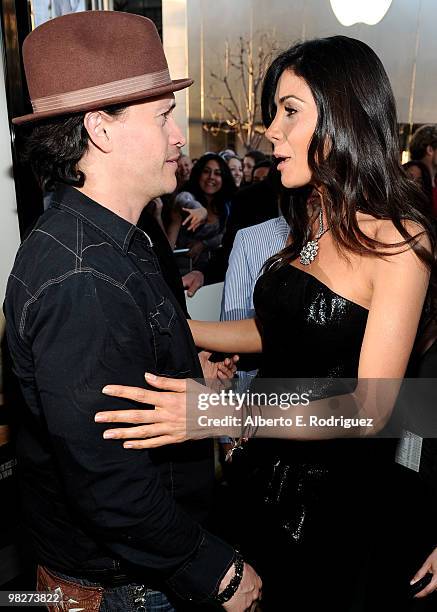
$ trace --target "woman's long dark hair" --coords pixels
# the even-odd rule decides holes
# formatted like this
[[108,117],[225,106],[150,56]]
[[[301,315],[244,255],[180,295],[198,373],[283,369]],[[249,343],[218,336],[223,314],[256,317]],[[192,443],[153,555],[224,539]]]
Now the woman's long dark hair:
[[222,157],[214,153],[207,153],[198,159],[193,166],[190,177],[186,184],[181,189],[181,191],[189,191],[201,204],[207,208],[209,207],[205,195],[200,187],[200,177],[207,163],[212,160],[217,162],[221,171],[222,183],[222,187],[213,197],[211,205],[213,211],[220,216],[226,214],[225,207],[228,202],[232,199],[237,190],[234,180],[227,164]]
[[[303,78],[311,90],[318,112],[317,124],[309,146],[308,161],[312,174],[312,184],[322,187],[328,225],[335,241],[347,257],[347,252],[378,256],[389,255],[387,248],[395,246],[402,249],[410,245],[425,264],[434,271],[436,239],[432,222],[422,211],[426,209],[423,193],[407,178],[401,167],[397,120],[394,97],[386,72],[376,54],[363,42],[342,35],[300,43],[280,54],[273,62],[266,73],[262,94],[263,123],[268,127],[276,114],[275,95],[280,77],[285,70],[291,70],[298,76]],[[291,228],[291,244],[267,262],[266,269],[284,265],[295,259],[310,236],[311,227],[306,197],[283,198],[282,211]],[[390,219],[405,241],[388,245],[365,235],[359,228],[356,217],[357,210],[380,219]],[[402,220],[410,220],[422,226],[431,241],[432,255],[403,227]]]

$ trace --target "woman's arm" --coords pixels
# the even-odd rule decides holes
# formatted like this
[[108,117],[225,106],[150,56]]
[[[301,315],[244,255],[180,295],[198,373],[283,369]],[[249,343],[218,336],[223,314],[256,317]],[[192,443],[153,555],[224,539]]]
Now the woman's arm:
[[[346,437],[350,435],[371,435],[377,433],[387,424],[397,399],[402,380],[405,374],[415,339],[429,282],[430,272],[410,247],[398,254],[398,249],[393,249],[396,254],[373,260],[370,278],[372,289],[372,297],[364,336],[361,348],[358,372],[358,384],[354,393],[312,402],[309,407],[310,413],[323,419],[334,414],[371,420],[372,425],[349,431],[343,428],[313,429],[304,433],[280,431],[274,437],[320,438],[327,437]],[[404,239],[389,221],[383,223],[378,239],[387,244],[399,242]],[[415,235],[422,230],[416,225],[411,224],[406,226],[411,235]],[[424,235],[418,239],[421,245],[429,250],[430,246],[428,238]],[[296,414],[305,414],[300,408]]]
[[[255,407],[253,412],[267,418],[287,418],[292,420],[292,425],[258,427],[257,436],[287,439],[315,439],[345,437],[374,434],[384,427],[391,415],[412,349],[428,286],[430,273],[410,247],[405,252],[372,261],[372,299],[360,356],[357,388],[354,392],[281,409],[279,404]],[[132,393],[138,401],[156,405],[157,412],[145,411],[140,421],[138,412],[131,416],[125,413],[114,418],[107,412],[105,420],[138,423],[159,423],[159,428],[152,424],[130,429],[118,430],[117,438],[131,439],[148,437],[152,439],[133,441],[133,448],[151,448],[168,442],[169,438],[174,442],[190,438],[222,435],[241,436],[241,428],[194,427],[193,423],[183,432],[181,424],[187,414],[187,381],[158,378],[147,379],[153,387],[167,391],[167,393],[111,386],[110,395],[132,398]],[[244,320],[216,323],[190,322],[196,344],[211,350],[229,352],[244,352],[242,346],[255,353],[254,346],[248,346],[255,338],[255,320]],[[298,422],[306,423],[310,415],[319,419],[332,417],[357,418],[365,421],[357,427],[344,427],[341,422],[335,426],[305,426],[298,426]],[[212,405],[208,410],[208,415],[220,417],[231,413],[241,416],[241,411]],[[394,235],[381,239],[388,244],[400,241],[401,237]],[[428,238],[422,237],[420,243],[429,249]],[[173,435],[178,421],[177,435]]]
[[262,352],[262,341],[260,331],[256,319],[246,319],[237,321],[208,322],[191,320],[188,321],[196,346],[210,351],[228,353],[258,353]]
[[[400,378],[404,376],[416,336],[431,273],[416,255],[412,248],[407,248],[404,252],[376,259],[372,267],[371,281],[373,290],[369,314],[361,350],[358,376],[364,378]],[[390,222],[386,221],[377,238],[388,244],[404,240]],[[411,235],[416,235],[421,230],[416,224],[410,223],[405,225]],[[428,237],[424,235],[417,239],[422,246],[429,251],[430,245]]]
[[196,230],[207,221],[208,213],[207,209],[200,205],[198,208],[182,208],[183,212],[188,213],[181,225],[186,227],[188,231],[194,231]]

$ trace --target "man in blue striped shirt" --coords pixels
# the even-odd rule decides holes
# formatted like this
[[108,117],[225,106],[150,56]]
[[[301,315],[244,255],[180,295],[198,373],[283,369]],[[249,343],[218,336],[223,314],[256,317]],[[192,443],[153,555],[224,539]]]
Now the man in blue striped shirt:
[[285,247],[290,228],[282,215],[259,224],[239,230],[236,235],[230,258],[224,286],[221,313],[221,320],[236,320],[254,317],[253,292],[256,281],[259,276],[266,261]]
[[[229,264],[224,285],[221,310],[221,320],[237,320],[254,317],[253,293],[256,281],[259,276],[266,261],[285,247],[289,232],[289,227],[284,217],[280,216],[258,224],[242,229],[237,232],[229,260]],[[253,377],[257,373],[252,359],[246,357],[240,361],[240,367],[244,364],[246,369],[238,373],[241,380]]]

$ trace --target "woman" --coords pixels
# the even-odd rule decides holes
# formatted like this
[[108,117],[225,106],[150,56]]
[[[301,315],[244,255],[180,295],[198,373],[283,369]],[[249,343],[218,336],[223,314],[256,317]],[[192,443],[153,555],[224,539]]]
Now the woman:
[[[203,271],[206,267],[212,252],[220,247],[229,210],[228,209],[230,200],[236,189],[231,173],[226,163],[219,155],[208,153],[200,158],[193,167],[190,178],[176,198],[172,213],[172,218],[167,233],[171,246],[178,248],[189,248],[188,256],[193,260],[194,268]],[[207,212],[207,216],[202,225],[197,224],[193,226],[189,210],[199,210],[203,207]],[[191,224],[187,227],[186,222],[189,217]],[[184,220],[185,211],[189,216]]]
[[267,158],[261,151],[255,150],[251,150],[246,153],[243,158],[243,169],[244,185],[248,185],[252,183],[253,175],[252,177],[254,166]]
[[[343,414],[351,400],[357,401],[362,416],[370,416],[376,424],[360,434],[377,433],[388,421],[397,393],[389,397],[390,385],[404,376],[429,295],[430,275],[435,273],[435,235],[428,218],[420,212],[424,198],[400,168],[395,103],[388,79],[380,60],[366,44],[349,38],[337,36],[298,44],[280,55],[267,70],[262,97],[263,117],[284,187],[316,189],[320,199],[296,198],[282,209],[291,229],[288,246],[268,261],[253,293],[257,319],[217,323],[189,322],[197,345],[214,351],[263,352],[259,379],[275,379],[278,391],[287,386],[286,379],[295,378],[300,391],[313,393],[308,409],[319,414]],[[311,612],[327,608],[341,612],[407,609],[408,583],[422,551],[414,551],[416,535],[411,517],[403,515],[404,501],[399,495],[399,474],[394,462],[394,441],[373,439],[337,439],[351,437],[349,429],[287,426],[263,435],[283,439],[251,440],[241,454],[250,464],[246,493],[249,504],[244,515],[229,517],[240,522],[246,552],[263,579],[263,610],[297,609]],[[148,376],[147,382],[164,393],[110,387],[110,394],[133,396],[156,406],[157,410],[141,415],[142,423],[156,423],[118,432],[119,438],[129,438],[129,448],[149,448],[186,439],[185,409],[186,383]],[[384,389],[379,404],[372,401],[373,385]],[[139,423],[138,415],[123,414],[123,422]],[[264,406],[262,415],[279,414],[275,406]],[[120,415],[106,415],[108,420],[120,420]]]
[[224,159],[227,163],[233,177],[236,187],[239,188],[242,182],[243,178],[243,171],[242,162],[240,158],[235,155],[231,155],[233,156],[228,156]]

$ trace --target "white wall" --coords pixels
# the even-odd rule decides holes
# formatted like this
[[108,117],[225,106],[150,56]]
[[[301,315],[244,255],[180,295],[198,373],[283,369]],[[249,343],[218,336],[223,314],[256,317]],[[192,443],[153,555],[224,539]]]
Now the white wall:
[[[11,139],[8,121],[5,84],[3,64],[0,60],[0,233],[0,307],[3,302],[7,279],[13,264],[14,258],[20,242],[14,183],[12,172]],[[0,37],[0,47],[4,45]]]

